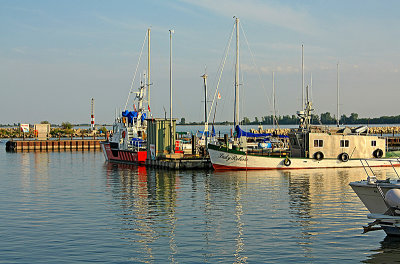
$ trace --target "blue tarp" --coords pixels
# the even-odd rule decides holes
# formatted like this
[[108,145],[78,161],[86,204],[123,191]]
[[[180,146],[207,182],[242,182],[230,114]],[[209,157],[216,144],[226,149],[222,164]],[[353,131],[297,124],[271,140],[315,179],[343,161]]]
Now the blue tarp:
[[[210,136],[210,132],[208,131],[202,131],[198,130],[198,133],[203,134],[207,136]],[[212,128],[212,133],[211,135],[213,138],[216,134],[215,133],[214,125]]]
[[257,134],[243,131],[239,126],[238,124],[235,129],[237,134],[237,137],[240,138],[241,136],[250,137],[266,137],[271,136],[271,133],[261,134]]
[[130,111],[126,110],[122,112],[122,116],[125,117],[129,118],[128,119],[128,123],[133,123],[134,118],[137,118],[138,114],[136,111]]
[[[239,126],[238,124],[235,129],[237,134],[237,137],[240,138],[241,136],[252,137],[265,137],[274,136],[271,133],[259,134],[252,133],[243,131]],[[289,136],[283,135],[276,135],[277,137],[282,138],[286,138]]]

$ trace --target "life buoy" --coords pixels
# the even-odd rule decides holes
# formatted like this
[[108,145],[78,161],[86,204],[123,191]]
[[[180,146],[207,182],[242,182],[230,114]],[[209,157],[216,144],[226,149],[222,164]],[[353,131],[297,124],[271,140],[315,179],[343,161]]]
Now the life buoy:
[[339,159],[343,162],[347,162],[349,159],[349,155],[346,153],[342,153],[339,155]]
[[376,158],[381,158],[383,155],[383,151],[381,149],[377,149],[373,152],[373,156]]
[[324,158],[324,154],[320,151],[319,151],[315,153],[314,154],[314,158],[319,161],[323,159]]
[[126,132],[124,131],[122,131],[122,137],[125,138]]
[[287,156],[286,158],[283,163],[284,163],[285,166],[290,166],[291,165],[291,161]]

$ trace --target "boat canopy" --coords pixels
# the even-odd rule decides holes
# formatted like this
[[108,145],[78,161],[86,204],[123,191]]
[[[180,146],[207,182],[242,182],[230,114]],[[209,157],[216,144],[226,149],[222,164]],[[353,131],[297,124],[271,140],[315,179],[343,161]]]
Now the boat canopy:
[[[243,131],[239,126],[238,124],[235,129],[237,134],[237,137],[240,138],[241,136],[250,137],[269,137],[274,135],[270,133],[261,133],[259,134],[248,132]],[[276,135],[276,137],[282,138],[286,138],[289,136],[283,135]]]
[[[210,136],[210,131],[202,131],[198,130],[197,132],[201,134],[203,134],[207,136]],[[214,125],[212,127],[211,136],[214,137],[216,136]]]
[[[138,116],[138,112],[136,111],[130,111],[126,110],[122,112],[122,116],[128,118],[128,123],[133,123],[133,122]],[[141,117],[141,119],[143,122],[146,118],[146,113],[143,113]]]
[[259,134],[248,132],[243,131],[239,126],[238,124],[235,129],[236,133],[237,133],[237,137],[239,138],[243,136],[248,137],[267,137],[272,135],[271,133]]
[[139,114],[135,111],[130,111],[126,110],[122,112],[122,116],[125,117],[129,118],[128,119],[128,123],[133,123],[133,119],[137,117],[138,115]]

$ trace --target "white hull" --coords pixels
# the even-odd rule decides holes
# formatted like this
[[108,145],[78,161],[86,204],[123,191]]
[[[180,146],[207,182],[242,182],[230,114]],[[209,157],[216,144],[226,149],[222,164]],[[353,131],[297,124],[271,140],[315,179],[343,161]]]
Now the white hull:
[[[289,160],[286,164],[291,163],[285,166],[286,156],[260,156],[248,155],[236,152],[230,151],[217,150],[210,148],[208,150],[213,167],[217,170],[242,170],[251,169],[255,170],[257,169],[261,170],[282,169],[304,169],[327,168],[347,168],[362,167],[361,159],[351,159],[346,162],[336,159],[326,159],[318,160],[307,158],[288,158]],[[394,166],[400,166],[399,160],[394,159],[368,159],[367,161],[370,167],[385,167],[392,166],[391,161]]]
[[[384,201],[375,184],[368,184],[363,181],[357,182],[350,183],[350,185],[354,191],[369,211],[370,213],[375,214],[383,214],[387,211],[387,207]],[[393,189],[393,186],[383,187],[385,186],[380,184],[382,190],[385,195],[388,190]]]
[[364,180],[364,181],[351,182],[350,185],[354,191],[369,211],[371,214],[367,215],[369,219],[373,219],[375,220],[367,225],[369,226],[364,226],[364,232],[378,230],[380,229],[373,226],[378,225],[385,231],[387,235],[394,236],[400,236],[400,219],[399,215],[393,216],[389,214],[384,214],[388,211],[388,207],[385,203],[384,200],[377,187],[378,183],[385,197],[387,192],[391,189],[400,189],[400,185],[398,181],[393,181],[388,182],[382,181],[374,183],[370,183]]

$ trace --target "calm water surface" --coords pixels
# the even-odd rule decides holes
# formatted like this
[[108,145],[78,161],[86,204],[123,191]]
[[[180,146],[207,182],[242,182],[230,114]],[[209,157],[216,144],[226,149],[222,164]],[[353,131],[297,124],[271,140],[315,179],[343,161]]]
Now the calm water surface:
[[[367,211],[348,185],[352,181],[365,178],[364,171],[357,169],[347,170],[271,171],[241,172],[167,171],[134,166],[106,164],[102,152],[55,152],[5,153],[5,144],[0,144],[0,236],[0,263],[241,263],[392,263],[400,260],[400,242],[386,238],[383,230],[361,235],[363,225],[369,221],[366,217]],[[382,177],[393,175],[392,170],[381,170],[378,174]]]

